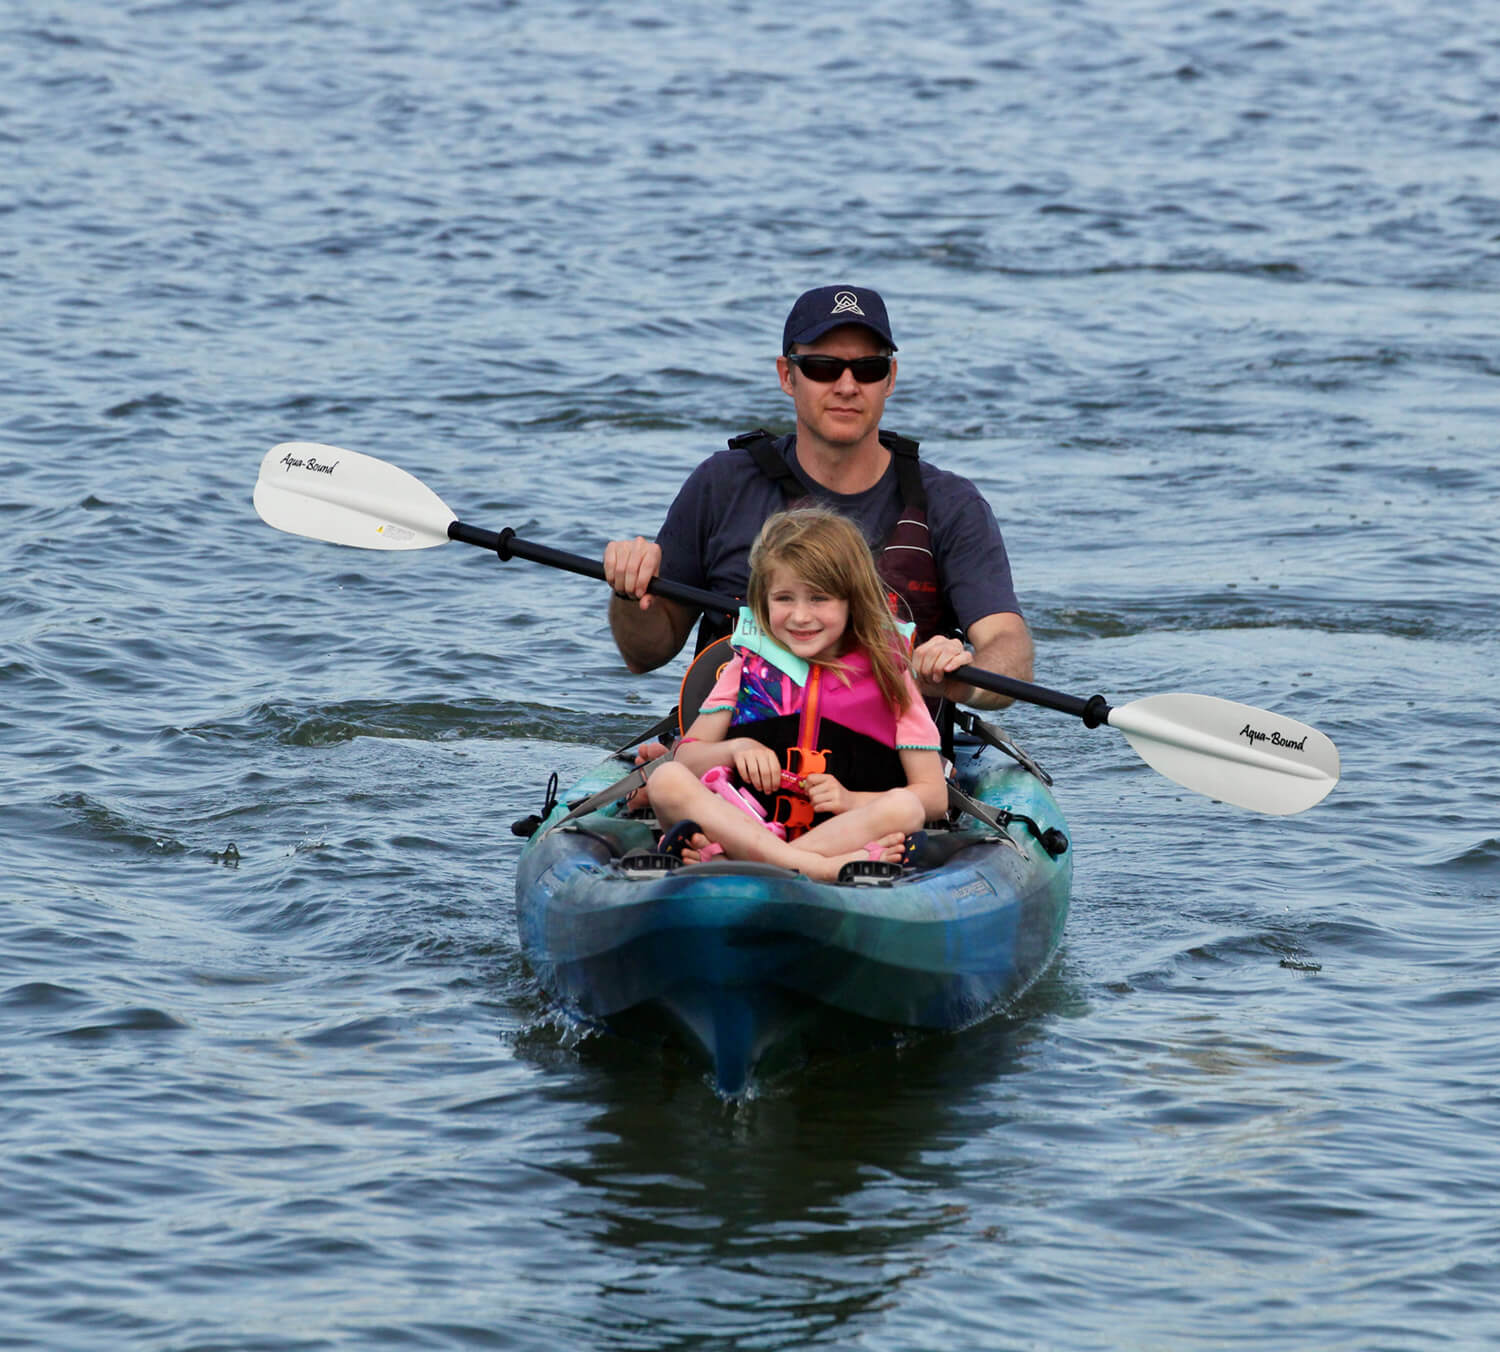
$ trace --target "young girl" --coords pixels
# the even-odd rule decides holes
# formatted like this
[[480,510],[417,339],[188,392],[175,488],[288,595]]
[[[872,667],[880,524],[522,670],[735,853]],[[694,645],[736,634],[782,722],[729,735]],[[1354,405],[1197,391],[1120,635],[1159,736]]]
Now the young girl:
[[[864,536],[850,520],[823,509],[796,509],[768,518],[751,552],[748,599],[730,642],[736,652],[673,754],[648,780],[649,799],[665,831],[686,822],[692,851],[710,854],[712,841],[731,859],[764,861],[826,880],[836,879],[844,863],[865,858],[899,860],[906,835],[947,811],[947,798],[937,730],[908,669],[909,642],[897,627]],[[720,766],[731,767],[740,785],[787,827],[787,840],[704,784],[701,777]]]

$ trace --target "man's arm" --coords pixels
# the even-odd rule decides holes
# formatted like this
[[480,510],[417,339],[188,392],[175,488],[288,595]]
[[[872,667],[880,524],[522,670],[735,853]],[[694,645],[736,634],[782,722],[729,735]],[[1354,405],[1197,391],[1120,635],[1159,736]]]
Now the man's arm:
[[603,561],[605,579],[615,592],[609,607],[609,622],[617,647],[629,670],[639,675],[666,664],[680,651],[699,613],[696,609],[647,593],[647,587],[660,571],[661,550],[656,543],[639,537],[607,543]]
[[982,710],[1004,708],[1013,702],[1010,697],[979,688],[962,680],[961,666],[971,662],[976,668],[1027,681],[1033,680],[1034,645],[1023,618],[1012,612],[1001,612],[982,617],[969,626],[966,637],[973,650],[972,655],[955,639],[937,637],[920,646],[913,654],[913,674],[925,693],[940,693],[956,703]]
[[608,612],[611,630],[618,649],[628,669],[637,674],[648,672],[668,663],[682,648],[699,614],[697,610],[650,594],[640,599],[626,599],[617,595],[611,599]]

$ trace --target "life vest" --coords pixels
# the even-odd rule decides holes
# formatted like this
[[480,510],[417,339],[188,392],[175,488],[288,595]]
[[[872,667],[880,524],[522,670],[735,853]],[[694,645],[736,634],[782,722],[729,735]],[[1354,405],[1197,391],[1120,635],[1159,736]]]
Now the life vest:
[[[878,574],[899,603],[895,609],[916,625],[917,644],[937,634],[953,632],[956,622],[942,591],[927,518],[927,498],[921,477],[917,441],[881,430],[878,440],[892,454],[902,506],[898,521],[875,556]],[[730,438],[728,448],[746,450],[761,473],[777,485],[788,508],[816,503],[777,446],[777,438],[763,428]],[[704,615],[696,645],[698,651],[729,632],[729,622],[715,623]]]
[[[794,782],[814,773],[833,773],[845,788],[855,792],[879,792],[907,782],[896,741],[897,716],[883,694],[864,654],[858,652],[844,659],[842,672],[810,663],[792,674],[782,668],[790,655],[764,639],[751,638],[752,647],[734,647],[743,664],[729,734],[750,737],[777,753],[785,772],[782,789],[768,794],[740,785],[764,806],[772,820],[785,824],[789,838],[794,838],[820,820]],[[751,634],[759,634],[743,611],[737,640],[748,623]],[[728,640],[715,651],[724,652]]]

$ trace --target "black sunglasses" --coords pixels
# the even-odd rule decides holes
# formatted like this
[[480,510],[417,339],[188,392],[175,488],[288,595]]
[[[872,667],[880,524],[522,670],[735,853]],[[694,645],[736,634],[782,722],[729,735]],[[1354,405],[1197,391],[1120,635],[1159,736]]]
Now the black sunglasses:
[[787,354],[786,360],[796,366],[809,379],[818,383],[831,383],[838,380],[847,368],[857,381],[862,384],[882,382],[889,376],[892,358],[888,355],[867,356],[849,360],[821,354]]

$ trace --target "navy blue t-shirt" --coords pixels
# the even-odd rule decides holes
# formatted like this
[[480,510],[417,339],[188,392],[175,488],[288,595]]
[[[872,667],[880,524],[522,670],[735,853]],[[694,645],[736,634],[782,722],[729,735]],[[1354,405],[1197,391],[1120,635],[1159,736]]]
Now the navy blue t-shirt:
[[[721,451],[702,462],[684,482],[656,539],[662,550],[661,576],[731,597],[743,598],[748,584],[750,549],[765,519],[786,506],[780,487],[759,471],[747,449]],[[928,501],[927,515],[940,582],[954,616],[964,629],[988,614],[1021,611],[1014,592],[1009,563],[998,523],[986,500],[969,480],[923,461],[919,462]],[[880,480],[866,492],[850,495],[834,493],[810,480],[794,458],[794,437],[778,438],[777,447],[810,497],[857,521],[876,553],[899,519],[901,500],[894,460]]]

